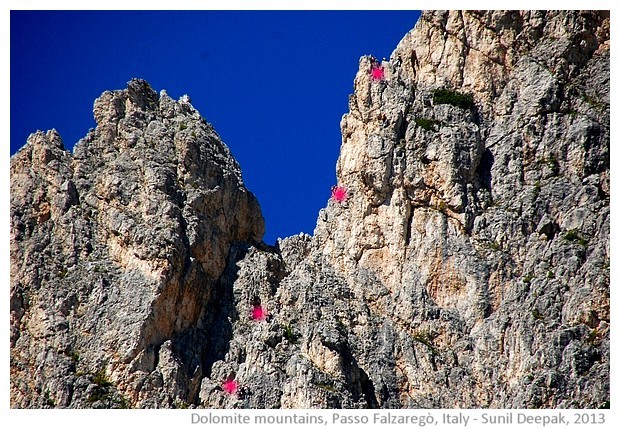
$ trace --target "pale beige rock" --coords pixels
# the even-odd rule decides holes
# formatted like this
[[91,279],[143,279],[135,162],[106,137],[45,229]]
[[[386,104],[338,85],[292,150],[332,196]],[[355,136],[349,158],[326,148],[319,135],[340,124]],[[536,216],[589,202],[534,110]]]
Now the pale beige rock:
[[[602,11],[438,11],[425,13],[382,65],[386,78],[374,81],[370,74],[374,59],[361,57],[348,112],[341,119],[342,145],[336,168],[338,184],[347,188],[348,198],[343,204],[330,200],[319,214],[314,235],[289,236],[272,247],[261,243],[263,224],[257,202],[243,186],[239,169],[230,153],[185,97],[177,103],[163,92],[158,97],[144,81],[131,81],[127,90],[106,92],[95,103],[96,128],[69,155],[56,132],[37,133],[11,161],[11,406],[16,407],[399,408],[595,408],[609,405],[610,259],[609,13]],[[227,395],[221,385],[227,378],[238,381],[238,392]],[[258,304],[269,313],[265,320],[251,320],[251,310]],[[449,91],[447,104],[436,96],[439,89]]]

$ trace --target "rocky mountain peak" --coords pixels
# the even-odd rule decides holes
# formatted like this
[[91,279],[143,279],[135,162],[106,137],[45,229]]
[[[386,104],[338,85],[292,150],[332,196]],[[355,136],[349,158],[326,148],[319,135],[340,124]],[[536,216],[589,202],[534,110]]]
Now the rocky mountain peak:
[[387,61],[364,55],[360,60],[347,113],[341,119],[342,145],[336,168],[338,182],[326,207],[320,211],[313,237],[303,234],[280,240],[272,247],[261,243],[264,224],[256,199],[243,185],[239,166],[215,132],[183,96],[178,102],[134,78],[124,90],[104,92],[93,107],[97,126],[68,153],[55,131],[35,133],[11,161],[11,403],[13,407],[49,407],[454,408],[592,408],[609,405],[609,13],[602,11],[426,11]]
[[[73,154],[66,152],[56,131],[35,133],[11,161],[12,249],[12,322],[11,341],[17,362],[24,358],[24,381],[38,378],[32,371],[51,359],[54,363],[50,376],[56,404],[67,407],[75,399],[72,393],[76,382],[88,386],[87,380],[103,368],[108,368],[110,378],[122,377],[129,364],[149,353],[154,363],[154,349],[164,341],[196,325],[212,297],[212,292],[225,268],[231,246],[236,242],[261,243],[265,223],[256,199],[243,185],[239,166],[213,129],[185,99],[174,101],[162,91],[161,97],[143,80],[133,79],[125,90],[107,91],[93,103],[97,127],[76,145]],[[41,406],[44,392],[36,385],[26,384],[15,390],[15,400],[23,406]],[[88,406],[88,398],[84,397],[72,405]],[[47,350],[43,356],[34,350]],[[67,371],[74,375],[66,380]]]

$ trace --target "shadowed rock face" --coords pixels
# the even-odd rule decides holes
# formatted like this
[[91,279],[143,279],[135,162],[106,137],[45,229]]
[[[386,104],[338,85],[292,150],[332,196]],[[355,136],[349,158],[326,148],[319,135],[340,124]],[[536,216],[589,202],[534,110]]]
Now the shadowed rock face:
[[[97,126],[68,154],[55,131],[33,134],[24,148],[11,159],[11,406],[16,407],[160,407],[347,408],[452,407],[597,408],[609,402],[609,14],[604,12],[493,12],[426,12],[373,79],[376,60],[362,56],[349,111],[341,120],[343,142],[336,168],[339,184],[348,190],[345,202],[330,201],[319,214],[314,236],[300,235],[280,240],[274,248],[262,244],[263,220],[256,199],[244,188],[239,167],[214,131],[183,97],[179,102],[155,93],[144,81],[132,80],[124,91],[105,92],[94,104]],[[235,379],[239,387],[233,395],[221,389],[226,379]],[[266,321],[250,318],[255,305],[268,311]]]
[[[244,188],[238,165],[210,125],[205,122],[187,101],[175,102],[163,92],[159,97],[144,81],[132,80],[126,90],[105,92],[94,104],[97,127],[76,145],[73,155],[65,151],[56,131],[35,133],[11,162],[11,290],[12,404],[19,407],[62,406],[110,406],[123,403],[167,406],[168,389],[189,389],[201,380],[204,362],[217,357],[227,332],[215,311],[219,298],[219,279],[226,267],[229,250],[234,242],[260,243],[265,227],[256,198]],[[176,381],[160,374],[158,367],[170,364],[167,359],[191,366],[192,374]],[[186,359],[174,351],[196,336],[201,339]],[[105,392],[93,379],[98,372],[116,388]],[[156,394],[157,382],[166,393]],[[215,324],[222,325],[221,332],[212,331]]]

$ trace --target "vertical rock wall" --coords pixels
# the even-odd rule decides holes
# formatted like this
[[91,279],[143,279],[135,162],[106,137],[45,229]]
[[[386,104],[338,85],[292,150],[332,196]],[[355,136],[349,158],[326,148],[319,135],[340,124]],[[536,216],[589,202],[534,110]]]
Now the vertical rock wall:
[[68,154],[55,131],[35,134],[11,162],[11,401],[13,407],[155,407],[350,408],[455,407],[592,408],[609,405],[609,14],[605,12],[438,12],[425,12],[386,62],[362,56],[347,114],[341,119],[342,147],[336,167],[339,185],[348,191],[345,201],[330,200],[319,214],[314,236],[290,236],[271,247],[260,243],[264,224],[254,197],[243,186],[238,166],[216,134],[184,98],[177,102],[134,79],[126,90],[104,93],[95,103],[96,128]]
[[214,292],[226,265],[229,249],[234,242],[259,243],[265,227],[256,198],[244,188],[238,165],[210,125],[206,123],[185,99],[176,102],[164,93],[159,96],[144,81],[132,80],[124,91],[105,92],[93,105],[97,127],[76,145],[73,155],[66,151],[56,131],[35,133],[11,161],[11,362],[12,404],[19,407],[140,405],[170,406],[179,382],[184,390],[202,376],[202,359],[209,355],[210,340],[193,348],[190,377],[180,381],[168,374],[164,383],[157,366],[168,365],[171,372],[184,363],[175,342],[192,332],[206,335],[210,329],[201,325],[202,319],[212,317]]

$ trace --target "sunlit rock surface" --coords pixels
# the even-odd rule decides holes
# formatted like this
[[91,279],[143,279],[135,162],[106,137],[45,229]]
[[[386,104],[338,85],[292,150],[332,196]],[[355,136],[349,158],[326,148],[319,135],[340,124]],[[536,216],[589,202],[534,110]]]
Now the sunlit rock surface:
[[[140,80],[131,80],[125,90],[106,92],[93,105],[97,126],[68,153],[56,131],[36,132],[11,160],[11,407],[442,408],[594,408],[609,405],[609,75],[609,14],[605,12],[492,12],[426,12],[386,61],[362,56],[347,113],[341,118],[342,146],[336,167],[338,183],[347,193],[325,202],[313,236],[292,236],[269,247],[262,242],[264,223],[256,198],[244,187],[239,166],[210,125],[192,107],[187,96],[175,101]],[[236,381],[234,392],[222,388],[227,379]],[[256,307],[267,315],[263,320],[252,317]]]

